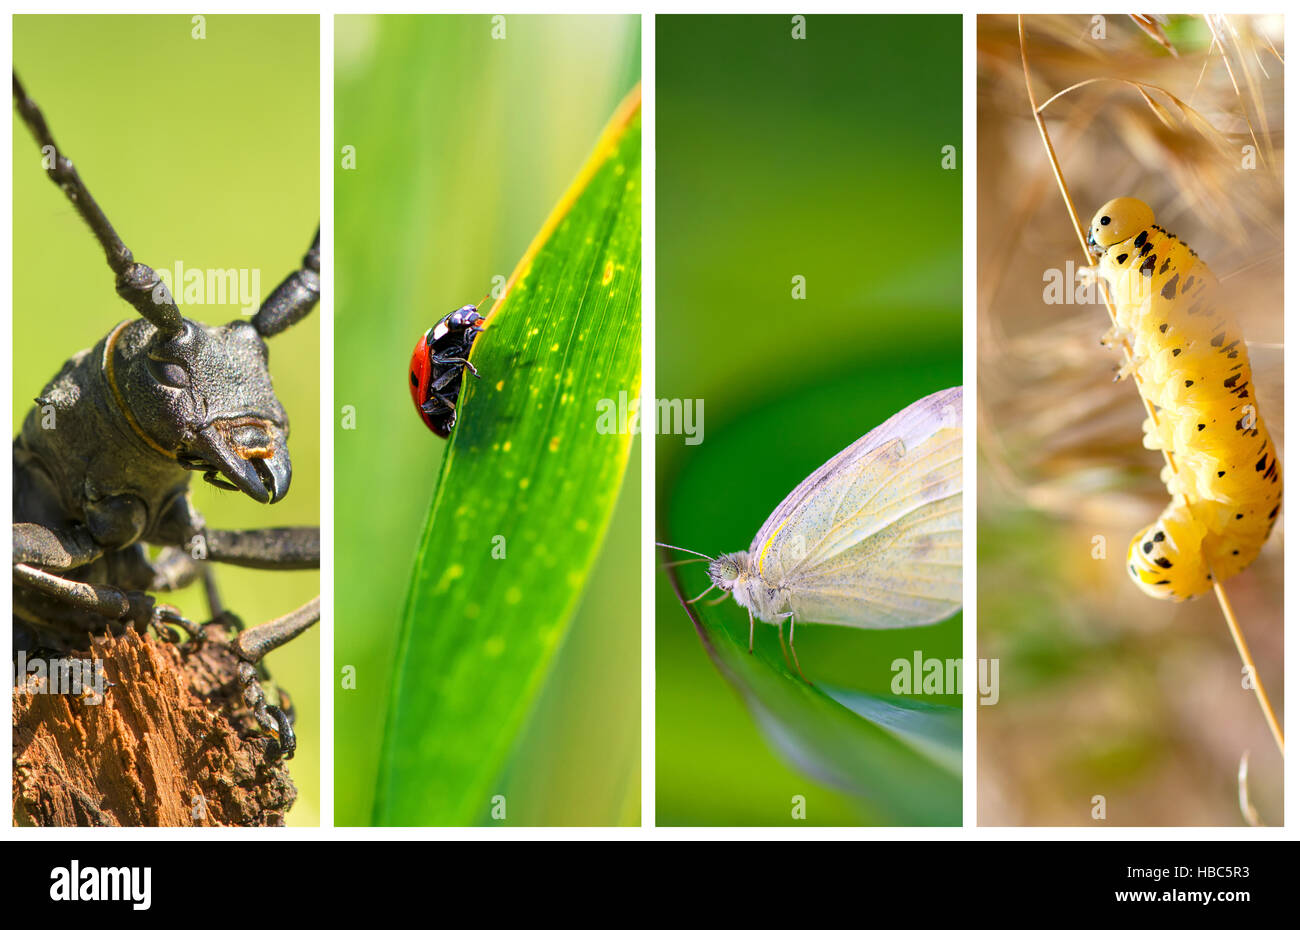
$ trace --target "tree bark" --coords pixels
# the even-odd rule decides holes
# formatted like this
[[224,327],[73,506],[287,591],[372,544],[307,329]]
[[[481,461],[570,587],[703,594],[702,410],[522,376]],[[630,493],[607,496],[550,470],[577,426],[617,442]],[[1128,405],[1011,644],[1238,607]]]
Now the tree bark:
[[280,826],[297,793],[282,759],[273,759],[274,742],[261,731],[241,698],[234,656],[222,645],[210,642],[190,651],[129,632],[124,635],[94,637],[90,651],[76,657],[101,661],[102,673],[111,684],[100,703],[79,694],[49,694],[49,676],[39,660],[28,660],[27,678],[13,693],[14,734],[14,823],[19,826]]

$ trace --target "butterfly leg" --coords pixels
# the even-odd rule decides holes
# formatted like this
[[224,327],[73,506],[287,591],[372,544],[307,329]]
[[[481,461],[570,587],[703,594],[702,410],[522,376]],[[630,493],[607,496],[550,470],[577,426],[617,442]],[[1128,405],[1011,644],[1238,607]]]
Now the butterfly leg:
[[812,684],[802,672],[793,643],[795,623],[794,613],[792,611],[781,616],[790,618],[789,647],[790,655],[793,659],[795,669],[801,679],[806,683],[810,685]]
[[754,619],[752,611],[748,611],[749,615],[749,652],[752,656],[753,650],[754,626]]
[[688,604],[692,604],[702,599],[706,595],[716,588],[716,584],[712,584],[699,595],[685,602]]

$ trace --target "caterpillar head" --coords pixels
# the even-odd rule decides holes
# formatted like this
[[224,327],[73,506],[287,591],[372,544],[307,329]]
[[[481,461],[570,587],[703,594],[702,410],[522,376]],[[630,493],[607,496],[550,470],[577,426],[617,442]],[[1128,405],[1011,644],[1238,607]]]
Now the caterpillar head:
[[1093,217],[1087,237],[1090,248],[1099,255],[1114,244],[1130,239],[1154,223],[1154,213],[1146,203],[1133,197],[1114,198],[1102,206]]

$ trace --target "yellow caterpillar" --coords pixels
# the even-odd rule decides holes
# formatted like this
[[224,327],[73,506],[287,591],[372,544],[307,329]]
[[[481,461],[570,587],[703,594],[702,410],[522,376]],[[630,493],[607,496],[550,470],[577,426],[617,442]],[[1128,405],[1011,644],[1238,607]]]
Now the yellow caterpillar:
[[1152,208],[1138,199],[1120,197],[1105,204],[1092,219],[1087,243],[1100,257],[1099,275],[1108,283],[1116,305],[1116,332],[1129,338],[1134,356],[1120,374],[1136,373],[1142,393],[1156,409],[1156,420],[1144,422],[1144,446],[1169,451],[1176,469],[1164,468],[1161,476],[1173,498],[1158,520],[1135,535],[1128,552],[1128,572],[1141,589],[1153,597],[1183,600],[1209,591],[1213,579],[1224,580],[1242,571],[1255,559],[1270,533],[1281,507],[1281,470],[1272,441],[1257,408],[1245,342],[1231,313],[1216,305],[1218,281],[1185,242],[1155,224]]

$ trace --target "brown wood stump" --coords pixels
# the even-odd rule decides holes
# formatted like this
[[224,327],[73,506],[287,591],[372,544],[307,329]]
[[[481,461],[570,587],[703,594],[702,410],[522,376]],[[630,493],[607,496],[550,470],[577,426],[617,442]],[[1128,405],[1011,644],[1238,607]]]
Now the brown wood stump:
[[39,693],[49,688],[46,676],[31,677],[13,692],[14,745],[13,796],[15,826],[280,826],[297,793],[282,759],[272,760],[273,742],[258,728],[239,691],[235,657],[220,644],[208,643],[190,651],[130,632],[124,635],[94,637],[89,651],[74,657],[102,661],[103,676],[112,683],[100,703],[83,695]]

